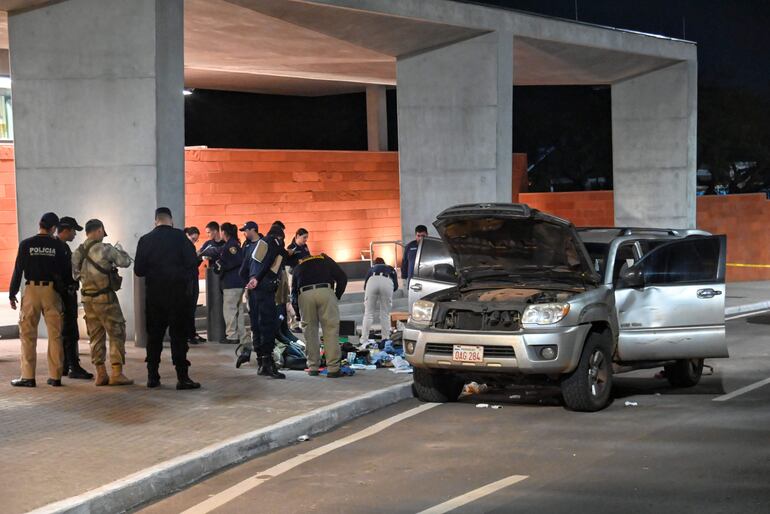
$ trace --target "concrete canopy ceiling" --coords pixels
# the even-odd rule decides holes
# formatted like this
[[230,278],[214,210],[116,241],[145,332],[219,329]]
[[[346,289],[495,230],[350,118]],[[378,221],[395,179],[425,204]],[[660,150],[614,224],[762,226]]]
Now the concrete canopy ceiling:
[[[395,2],[332,0],[185,0],[185,83],[189,87],[265,93],[313,96],[361,91],[369,84],[394,86],[396,82],[396,57],[446,45],[480,35],[494,29],[478,23],[476,27],[459,26],[453,18],[451,23],[412,18],[382,11],[357,9],[356,6],[381,5],[393,10]],[[609,84],[672,64],[677,61],[658,56],[517,35],[514,39],[514,85]],[[0,0],[0,10],[28,9],[51,3],[47,0]],[[445,1],[454,13],[465,8],[469,13],[486,14],[491,9]],[[4,12],[0,16],[0,48],[8,48],[7,17]],[[499,11],[501,18],[522,15],[508,11]],[[554,20],[554,24],[566,22]]]

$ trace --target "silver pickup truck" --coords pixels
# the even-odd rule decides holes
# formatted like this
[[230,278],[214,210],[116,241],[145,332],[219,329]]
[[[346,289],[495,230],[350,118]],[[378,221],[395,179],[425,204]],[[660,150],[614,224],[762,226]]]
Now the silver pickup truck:
[[455,206],[440,213],[434,225],[442,238],[425,238],[417,252],[414,276],[409,283],[410,317],[403,334],[406,357],[414,367],[414,390],[421,400],[435,402],[456,401],[468,380],[499,384],[520,383],[559,384],[566,408],[579,411],[597,411],[609,405],[613,373],[643,368],[664,367],[666,379],[674,386],[693,386],[700,380],[704,358],[728,357],[724,319],[726,238],[695,230],[620,228],[576,229],[571,223],[520,204],[476,204]]

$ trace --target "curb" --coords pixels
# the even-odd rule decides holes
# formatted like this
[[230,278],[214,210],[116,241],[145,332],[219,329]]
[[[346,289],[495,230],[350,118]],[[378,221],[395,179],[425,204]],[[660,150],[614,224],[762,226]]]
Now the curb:
[[156,499],[166,496],[226,467],[239,463],[273,449],[286,446],[305,434],[316,434],[327,431],[354,418],[412,397],[411,383],[404,383],[335,403],[285,420],[276,424],[229,439],[161,463],[77,496],[56,502],[34,510],[31,514],[86,514],[123,512]]
[[770,301],[762,301],[764,302],[759,302],[737,306],[729,307],[725,309],[725,316],[732,316],[738,314],[746,313],[770,309]]

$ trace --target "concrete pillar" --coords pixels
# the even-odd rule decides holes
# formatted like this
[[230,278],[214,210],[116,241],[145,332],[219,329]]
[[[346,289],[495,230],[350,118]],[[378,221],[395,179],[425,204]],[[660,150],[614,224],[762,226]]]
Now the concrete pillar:
[[650,226],[670,228],[694,228],[696,224],[696,156],[697,134],[697,62],[693,60],[683,62],[612,85],[612,122],[614,199],[615,223],[619,226]]
[[378,86],[367,86],[366,91],[367,125],[368,147],[368,151],[388,151],[387,114],[386,89],[384,86]]
[[[100,218],[105,224],[109,242],[120,242],[133,256],[139,236],[152,229],[154,209],[161,204],[170,207],[178,224],[184,223],[184,209],[183,0],[68,0],[8,16],[12,72],[19,235],[22,239],[36,232],[39,218],[45,210],[76,217],[82,225],[89,218]],[[129,337],[133,337],[133,280],[127,279],[119,295],[127,322]],[[131,267],[123,275],[134,273]]]
[[511,33],[495,32],[418,54],[397,58],[397,74],[402,234],[407,241],[412,239],[414,226],[422,222],[433,232],[431,224],[438,212],[454,204],[473,202],[510,202],[512,187],[512,123],[513,39]]

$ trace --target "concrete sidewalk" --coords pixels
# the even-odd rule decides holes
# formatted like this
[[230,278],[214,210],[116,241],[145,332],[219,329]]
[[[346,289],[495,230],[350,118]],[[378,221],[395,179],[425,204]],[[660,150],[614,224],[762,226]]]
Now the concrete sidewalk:
[[[191,376],[204,384],[199,391],[175,391],[175,374],[166,349],[161,369],[163,387],[158,390],[147,390],[143,351],[130,345],[126,374],[137,381],[137,385],[121,387],[96,387],[89,381],[63,379],[64,387],[54,388],[44,384],[47,376],[44,341],[39,343],[37,389],[13,389],[8,382],[19,374],[19,341],[0,341],[0,496],[3,500],[2,512],[9,514],[23,512],[80,494],[173,459],[342,401],[348,402],[369,392],[386,390],[391,386],[410,383],[411,375],[395,375],[388,370],[360,371],[353,377],[339,379],[313,378],[302,372],[288,372],[286,381],[257,377],[254,365],[235,370],[233,346],[209,343],[191,348],[188,357],[192,363]],[[81,341],[81,358],[86,368],[92,370],[85,341]],[[335,416],[330,427],[350,418]]]

